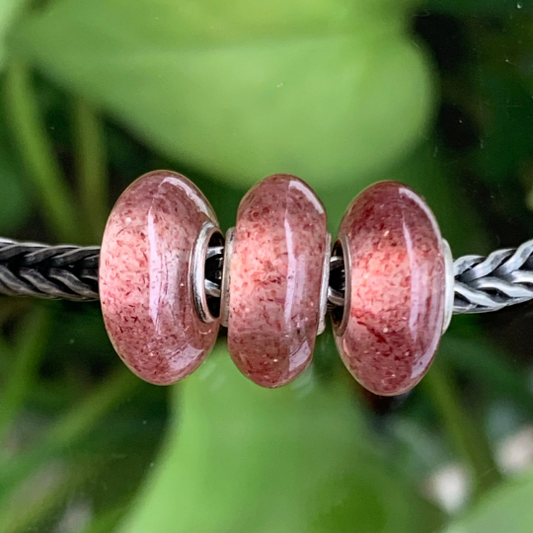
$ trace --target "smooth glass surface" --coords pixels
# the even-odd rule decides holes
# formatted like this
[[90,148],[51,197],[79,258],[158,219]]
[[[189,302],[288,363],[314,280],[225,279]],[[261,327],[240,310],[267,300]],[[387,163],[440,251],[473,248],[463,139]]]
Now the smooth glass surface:
[[345,289],[351,293],[345,297],[348,306],[343,311],[348,314],[345,331],[336,335],[336,344],[348,369],[363,386],[378,395],[389,396],[401,394],[413,388],[427,372],[435,355],[443,328],[445,309],[446,276],[443,243],[436,220],[422,198],[405,185],[393,182],[381,182],[366,189],[350,205],[340,225],[339,235],[344,235],[350,267]]
[[228,351],[243,374],[259,385],[271,388],[287,384],[299,376],[309,365],[311,361],[321,313],[320,303],[327,238],[325,209],[311,188],[298,178],[287,175],[275,175],[265,179],[251,189],[243,199],[238,210],[230,272],[228,337]]
[[191,262],[193,249],[205,221],[216,222],[216,217],[204,196],[193,183],[183,176],[169,171],[154,171],[139,178],[120,196],[109,217],[104,234],[100,256],[99,288],[103,319],[112,344],[123,361],[133,372],[146,381],[160,385],[169,385],[191,374],[201,363],[213,347],[218,331],[218,322],[207,324],[199,318],[192,299]]

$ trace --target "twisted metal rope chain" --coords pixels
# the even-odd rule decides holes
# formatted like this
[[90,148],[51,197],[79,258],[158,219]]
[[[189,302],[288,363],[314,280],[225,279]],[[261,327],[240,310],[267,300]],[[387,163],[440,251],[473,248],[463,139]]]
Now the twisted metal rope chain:
[[517,248],[508,248],[495,251],[486,257],[475,255],[469,255],[461,257],[454,262],[455,291],[454,313],[478,313],[496,311],[504,307],[524,302],[533,299],[533,239],[525,242]]
[[83,247],[66,245],[51,246],[35,243],[21,243],[6,239],[0,238],[0,293],[7,295],[33,296],[44,298],[61,298],[86,301],[98,299],[98,267],[100,246]]
[[[70,245],[50,246],[37,243],[23,243],[0,238],[0,294],[84,301],[98,300],[98,269],[100,246],[83,247]],[[515,249],[511,248],[498,250],[487,256],[469,255],[458,258],[454,263],[455,290],[454,313],[480,313],[494,311],[533,299],[533,239]],[[212,280],[206,280],[206,292],[214,297],[219,297],[219,287]],[[334,306],[341,302],[338,294],[330,303]],[[211,255],[221,254],[217,248]],[[340,261],[336,256],[335,263]]]

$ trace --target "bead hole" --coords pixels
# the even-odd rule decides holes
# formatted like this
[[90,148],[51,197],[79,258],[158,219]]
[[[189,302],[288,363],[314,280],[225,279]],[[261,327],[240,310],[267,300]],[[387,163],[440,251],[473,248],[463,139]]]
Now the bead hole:
[[[225,241],[221,232],[218,230],[212,234],[209,240],[208,247],[211,250],[220,250],[220,252],[206,258],[204,274],[205,279],[215,284],[219,287],[221,286],[224,254],[224,247]],[[209,294],[206,294],[206,300],[208,309],[211,315],[217,319],[220,317],[220,297],[213,296]]]
[[[333,247],[331,264],[333,268],[330,269],[329,282],[329,287],[330,293],[337,295],[344,299],[345,291],[345,270],[344,266],[345,262],[345,255],[343,246],[341,240],[337,240]],[[331,313],[334,328],[339,328],[343,321],[345,306],[332,304]],[[335,258],[341,259],[343,261],[336,260]],[[333,298],[330,297],[330,303]]]

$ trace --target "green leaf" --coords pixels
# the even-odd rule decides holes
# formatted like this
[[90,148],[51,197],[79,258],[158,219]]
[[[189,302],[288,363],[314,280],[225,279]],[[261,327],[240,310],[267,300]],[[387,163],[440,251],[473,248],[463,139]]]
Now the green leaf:
[[16,17],[20,12],[23,6],[26,2],[26,0],[2,0],[0,3],[0,72],[3,68],[6,56],[6,50],[5,41],[6,35],[9,30],[11,25],[16,18]]
[[485,127],[483,138],[483,149],[479,150],[476,157],[480,175],[485,179],[495,182],[504,182],[509,180],[509,176],[530,156],[533,137],[530,118],[533,113],[533,101],[530,90],[523,79],[498,72],[489,67],[481,69],[474,75],[480,93],[477,97],[482,101],[491,103],[485,106],[483,116]]
[[3,96],[6,113],[6,119],[18,150],[19,155],[23,156],[25,166],[38,192],[43,204],[43,209],[51,225],[62,239],[73,242],[80,241],[84,236],[73,197],[70,191],[61,167],[55,155],[51,140],[48,136],[36,95],[30,70],[23,62],[11,61],[4,76],[5,88]]
[[220,348],[175,394],[174,422],[170,429],[165,447],[153,473],[121,532],[144,533],[151,530],[160,533],[226,533],[242,532],[340,533],[350,531],[390,533],[433,531],[439,520],[439,514],[417,494],[394,468],[386,465],[370,441],[360,413],[355,407],[347,380],[323,385],[309,372],[291,385],[277,390],[262,389],[245,379],[234,366],[224,348]]
[[46,345],[50,324],[50,314],[44,309],[37,307],[21,324],[18,331],[18,340],[12,351],[8,374],[9,378],[1,385],[0,390],[2,401],[2,408],[0,412],[0,445],[2,445],[5,437],[22,407],[26,396],[35,382],[39,359]]
[[507,397],[522,408],[528,415],[533,416],[533,395],[530,388],[527,372],[519,365],[509,359],[509,355],[490,342],[482,338],[466,339],[448,334],[442,338],[441,350],[451,365],[455,368],[468,374],[470,378],[477,381],[488,393],[500,398]]
[[0,198],[2,198],[2,206],[0,210],[0,231],[7,235],[15,231],[25,220],[29,212],[30,204],[30,199],[23,185],[23,180],[21,174],[20,167],[14,159],[8,145],[6,127],[0,118]]
[[269,0],[260,4],[239,0],[218,4],[204,0],[139,0],[133,4],[117,0],[72,0],[52,2],[46,9],[25,19],[13,34],[13,47],[58,81],[116,116],[142,139],[168,157],[220,179],[247,185],[272,172],[289,172],[300,175],[316,187],[348,182],[389,166],[411,148],[425,133],[432,105],[432,82],[425,55],[407,34],[407,10],[414,2],[355,0]]
[[29,211],[29,203],[25,196],[25,192],[18,174],[11,162],[10,157],[4,147],[0,145],[0,196],[3,200],[0,212],[0,230],[7,234],[16,230],[23,222],[27,216]]
[[438,11],[449,12],[456,14],[498,15],[507,18],[514,15],[519,15],[523,13],[529,13],[533,12],[533,0],[425,0],[423,7]]
[[444,530],[444,533],[529,533],[533,530],[533,509],[531,505],[533,498],[533,471],[517,479],[512,479],[487,494],[471,511]]

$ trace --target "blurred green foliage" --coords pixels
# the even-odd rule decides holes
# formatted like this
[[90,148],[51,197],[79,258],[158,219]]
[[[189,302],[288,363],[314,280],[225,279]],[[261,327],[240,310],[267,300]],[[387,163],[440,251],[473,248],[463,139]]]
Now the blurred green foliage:
[[[273,172],[297,173],[315,187],[327,206],[333,234],[347,204],[365,186],[383,178],[406,182],[427,197],[455,254],[482,253],[499,244],[514,245],[533,234],[533,92],[533,2],[524,0],[269,0],[265,2],[189,0],[0,0],[0,235],[28,240],[98,243],[111,204],[128,183],[146,171],[167,166],[189,175],[209,197],[225,229],[233,224],[239,200],[252,183]],[[496,453],[503,440],[532,423],[533,399],[530,382],[532,348],[528,335],[529,307],[485,318],[458,317],[443,340],[436,365],[413,394],[394,403],[363,393],[340,365],[329,331],[318,339],[313,367],[293,385],[274,391],[260,389],[237,374],[222,343],[197,373],[177,387],[166,389],[145,385],[123,368],[106,338],[98,305],[4,299],[0,308],[0,532],[108,533],[339,532],[530,532],[532,523],[533,473],[506,473]],[[463,467],[470,488],[456,517],[431,496],[428,479],[449,463]]]
[[27,18],[18,28],[14,44],[18,52],[49,71],[55,78],[86,95],[129,126],[140,138],[172,159],[179,153],[180,160],[218,179],[248,186],[260,175],[283,171],[304,175],[312,185],[347,183],[359,175],[384,168],[415,143],[429,119],[431,101],[430,78],[424,55],[408,36],[406,10],[390,1],[345,0],[283,1],[277,0],[252,6],[245,0],[218,3],[210,1],[136,0],[134,9],[126,2],[113,0],[54,2],[46,11]]
[[[259,388],[244,378],[225,354],[225,347],[221,346],[195,376],[186,381],[174,400],[181,411],[177,424],[179,428],[167,443],[166,452],[155,479],[124,529],[136,533],[151,530],[174,532],[179,516],[179,528],[185,531],[251,531],[266,532],[303,531],[312,533],[354,531],[354,524],[365,524],[366,530],[396,533],[427,531],[429,524],[438,525],[440,516],[437,511],[419,498],[402,472],[371,446],[367,428],[361,411],[353,406],[349,381],[343,380],[319,387],[312,372],[306,374],[296,383],[275,391]],[[198,501],[207,511],[198,513]]]

